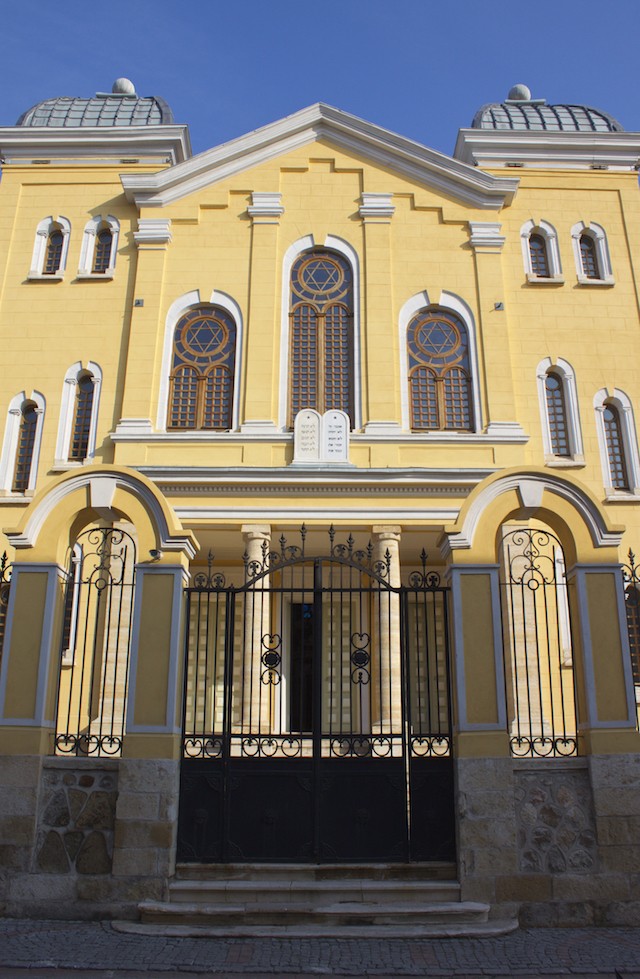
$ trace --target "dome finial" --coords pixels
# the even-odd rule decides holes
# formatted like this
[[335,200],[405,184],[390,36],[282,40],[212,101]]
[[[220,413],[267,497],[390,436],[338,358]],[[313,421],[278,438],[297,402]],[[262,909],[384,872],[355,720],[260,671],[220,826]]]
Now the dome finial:
[[525,85],[520,83],[513,86],[510,90],[507,98],[511,101],[531,101],[531,90]]
[[132,81],[124,77],[120,77],[115,80],[112,87],[112,94],[136,96],[135,86]]

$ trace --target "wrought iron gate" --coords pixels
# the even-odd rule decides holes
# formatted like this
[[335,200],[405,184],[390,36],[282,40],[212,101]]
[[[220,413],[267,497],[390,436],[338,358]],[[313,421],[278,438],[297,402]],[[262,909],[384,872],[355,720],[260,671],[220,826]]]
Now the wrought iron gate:
[[245,584],[234,587],[212,569],[198,575],[188,593],[184,709],[184,746],[177,856],[184,861],[264,861],[327,862],[449,860],[454,856],[453,788],[449,710],[447,593],[436,574],[427,572],[424,551],[421,571],[413,572],[407,585],[391,584],[390,555],[356,550],[352,539],[339,545],[331,528],[327,555],[306,555],[304,526],[300,545],[290,545],[281,537],[279,550],[269,551],[266,542],[259,560],[245,560]]

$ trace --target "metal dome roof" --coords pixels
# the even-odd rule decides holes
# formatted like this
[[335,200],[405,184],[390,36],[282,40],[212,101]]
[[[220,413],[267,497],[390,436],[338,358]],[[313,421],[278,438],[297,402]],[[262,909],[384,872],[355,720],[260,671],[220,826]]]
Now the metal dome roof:
[[74,127],[132,127],[170,124],[174,122],[172,111],[165,101],[158,97],[138,97],[132,84],[125,79],[118,79],[114,84],[114,91],[110,93],[98,93],[92,98],[59,97],[41,102],[26,111],[15,124],[21,127],[69,128]]
[[514,86],[511,92],[517,97],[510,97],[502,103],[493,103],[482,106],[473,119],[472,128],[490,130],[571,132],[624,132],[623,127],[609,114],[593,107],[581,105],[547,105],[544,99],[527,99],[522,96],[530,94],[526,86]]

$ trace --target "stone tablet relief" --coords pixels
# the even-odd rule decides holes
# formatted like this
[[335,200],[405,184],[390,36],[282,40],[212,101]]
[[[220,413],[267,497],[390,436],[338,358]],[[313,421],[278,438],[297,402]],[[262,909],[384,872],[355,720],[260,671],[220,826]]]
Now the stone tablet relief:
[[329,410],[322,417],[322,461],[329,463],[348,463],[349,439],[349,416],[341,410]]
[[320,463],[322,419],[318,412],[313,409],[302,409],[296,416],[294,424],[294,463]]

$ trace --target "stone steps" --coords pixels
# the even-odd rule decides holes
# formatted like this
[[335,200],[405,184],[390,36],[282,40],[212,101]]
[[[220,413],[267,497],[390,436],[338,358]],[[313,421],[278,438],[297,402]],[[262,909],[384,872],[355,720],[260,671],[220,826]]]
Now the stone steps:
[[497,935],[513,930],[518,922],[490,920],[490,905],[460,901],[460,887],[451,864],[379,865],[179,865],[175,878],[170,883],[167,901],[146,901],[139,904],[140,922],[114,922],[117,930],[152,934],[204,936],[271,936],[348,937],[370,935],[393,937]]

